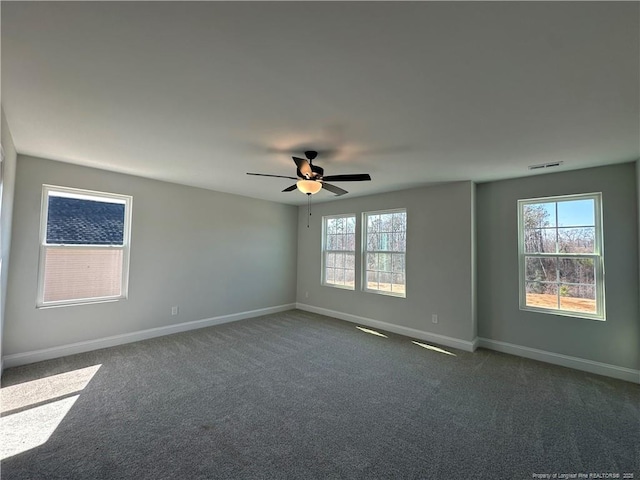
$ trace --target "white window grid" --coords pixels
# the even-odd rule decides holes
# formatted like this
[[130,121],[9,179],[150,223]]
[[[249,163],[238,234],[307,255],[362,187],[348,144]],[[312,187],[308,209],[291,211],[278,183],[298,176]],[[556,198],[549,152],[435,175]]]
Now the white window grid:
[[[128,289],[131,217],[133,196],[112,193],[44,184],[41,203],[40,236],[39,266],[36,307],[41,308],[77,305],[115,301],[128,298]],[[45,291],[45,263],[48,250],[66,250],[87,250],[91,249],[118,250],[122,251],[121,290],[120,295],[93,297],[54,301],[44,301]],[[124,214],[123,237],[122,245],[66,244],[51,244],[47,242],[48,211],[50,194],[88,200],[118,203],[125,204]]]
[[[356,218],[355,214],[342,214],[323,217],[323,238],[322,275],[322,285],[351,290],[355,290],[355,270]],[[330,230],[330,224],[335,225],[334,229]]]
[[[606,320],[604,281],[604,266],[602,220],[602,196],[599,192],[595,193],[555,196],[518,200],[518,243],[519,265],[519,299],[520,309],[542,313],[598,320]],[[555,259],[558,266],[561,260],[580,260],[589,259],[593,263],[594,273],[594,284],[590,284],[567,281],[561,278],[561,268],[557,267],[555,272],[556,276],[555,280],[526,280],[527,260],[544,259],[544,258]],[[523,213],[527,205],[555,203],[555,225],[536,228],[542,231],[555,233],[550,236],[555,246],[555,252],[527,252],[525,246],[525,231]],[[594,224],[582,225],[561,226],[557,225],[558,213],[558,204],[565,202],[578,201],[581,200],[594,200]],[[593,228],[594,234],[592,252],[559,252],[560,246],[559,230],[563,230]],[[596,306],[595,312],[562,309],[561,286],[584,288],[593,288]],[[527,305],[527,296],[526,287],[527,283],[539,283],[543,285],[557,286],[557,302],[555,307],[546,307],[531,305]]]
[[[407,215],[406,209],[394,209],[390,210],[367,212],[363,213],[362,258],[363,270],[362,286],[363,291],[406,298],[406,249]],[[391,227],[384,227],[376,228],[375,232],[371,232],[369,226],[369,220],[376,217],[380,219],[384,215],[393,215]],[[369,241],[369,233],[376,233],[376,245],[371,245]]]

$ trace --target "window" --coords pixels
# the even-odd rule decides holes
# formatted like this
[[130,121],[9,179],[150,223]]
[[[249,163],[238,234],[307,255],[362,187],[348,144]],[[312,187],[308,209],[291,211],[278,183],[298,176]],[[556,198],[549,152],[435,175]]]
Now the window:
[[340,216],[335,216],[323,217],[323,285],[349,289],[354,290],[355,286],[355,229],[356,219],[355,215],[344,215]]
[[406,210],[395,210],[382,212],[364,212],[363,217],[363,226],[364,230],[363,241],[363,262],[365,266],[364,277],[364,290],[372,292],[404,297],[406,296],[406,277],[405,273],[406,251]]
[[128,281],[129,245],[132,197],[121,195],[44,185],[41,216],[39,280],[37,307],[88,303],[126,298]]
[[518,201],[519,219],[519,241],[520,309],[604,320],[604,269],[602,249],[601,194],[574,195],[523,200]]

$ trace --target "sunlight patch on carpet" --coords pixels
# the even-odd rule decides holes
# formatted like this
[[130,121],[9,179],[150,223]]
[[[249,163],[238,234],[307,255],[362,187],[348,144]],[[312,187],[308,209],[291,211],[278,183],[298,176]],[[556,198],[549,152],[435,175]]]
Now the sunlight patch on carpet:
[[3,413],[46,402],[83,390],[88,384],[102,365],[99,364],[88,367],[10,386],[0,389],[0,412]]
[[388,338],[387,336],[381,333],[374,330],[373,330],[359,326],[356,327],[356,328],[363,332],[374,335],[386,338]]
[[432,345],[426,344],[420,342],[414,341],[412,341],[412,343],[426,349],[440,353],[446,354],[452,356],[457,356],[457,355],[453,353]]
[[0,461],[35,448],[47,442],[76,402],[79,397],[79,393],[84,390],[101,366],[97,364],[92,366],[17,384],[0,389],[0,410],[2,414],[0,421]]
[[76,395],[0,418],[0,461],[35,448],[47,442],[69,411],[80,395]]

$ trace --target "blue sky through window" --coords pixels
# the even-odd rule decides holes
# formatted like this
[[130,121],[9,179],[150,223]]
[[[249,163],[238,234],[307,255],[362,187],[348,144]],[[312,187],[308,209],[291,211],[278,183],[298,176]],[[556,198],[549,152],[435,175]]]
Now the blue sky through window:
[[594,200],[590,199],[585,199],[583,200],[578,200],[558,202],[558,226],[591,226],[595,225],[594,210]]
[[[595,208],[594,199],[585,199],[583,200],[572,200],[556,202],[539,203],[547,214],[546,220],[548,220],[548,227],[554,227],[595,226],[595,220],[594,216]],[[556,216],[556,203],[557,205],[557,219]]]

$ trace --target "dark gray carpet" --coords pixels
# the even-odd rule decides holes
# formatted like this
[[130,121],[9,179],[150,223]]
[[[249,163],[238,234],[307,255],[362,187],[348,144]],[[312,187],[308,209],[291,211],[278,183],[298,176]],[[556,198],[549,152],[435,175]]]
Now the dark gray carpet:
[[41,446],[8,458],[2,464],[2,479],[339,479],[412,478],[439,479],[530,479],[539,474],[633,473],[640,479],[640,389],[638,385],[485,350],[469,353],[442,347],[456,356],[425,349],[394,333],[384,338],[361,332],[353,324],[296,310],[6,370],[3,387],[98,364],[102,365],[48,441]]

